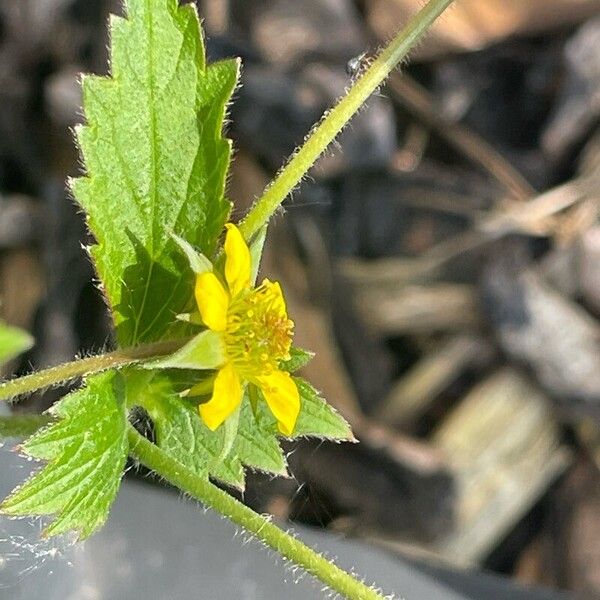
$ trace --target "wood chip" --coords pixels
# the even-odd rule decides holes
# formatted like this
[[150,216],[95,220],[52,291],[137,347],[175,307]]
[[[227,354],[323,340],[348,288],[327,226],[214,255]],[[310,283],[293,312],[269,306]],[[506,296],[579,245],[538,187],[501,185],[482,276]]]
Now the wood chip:
[[487,343],[479,337],[467,335],[457,335],[438,345],[434,351],[426,355],[407,373],[395,384],[375,415],[377,419],[390,425],[408,427],[417,419],[425,413],[439,394],[458,377],[469,364],[487,362],[494,353]]
[[570,452],[561,444],[559,428],[549,400],[525,378],[512,369],[506,368],[490,377],[475,388],[443,423],[433,436],[433,443],[446,454],[456,479],[458,499],[455,530],[435,545],[435,550],[449,561],[463,565],[480,563],[486,556],[520,520],[570,462]]

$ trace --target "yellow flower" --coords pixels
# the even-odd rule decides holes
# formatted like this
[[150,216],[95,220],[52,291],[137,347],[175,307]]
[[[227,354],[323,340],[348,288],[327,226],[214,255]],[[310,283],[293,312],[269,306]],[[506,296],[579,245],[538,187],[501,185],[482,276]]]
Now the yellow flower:
[[252,261],[249,249],[236,225],[228,224],[224,248],[226,257],[224,273],[226,284],[222,283],[214,272],[205,272],[196,276],[195,296],[202,321],[211,330],[220,335],[224,350],[225,361],[217,371],[210,400],[199,406],[200,415],[210,429],[215,431],[239,406],[242,399],[244,386],[248,383],[260,388],[271,411],[277,420],[280,431],[285,435],[292,435],[300,408],[300,400],[298,388],[289,373],[280,369],[280,362],[289,359],[294,324],[288,317],[284,298],[279,284],[265,279],[256,289],[251,286]]

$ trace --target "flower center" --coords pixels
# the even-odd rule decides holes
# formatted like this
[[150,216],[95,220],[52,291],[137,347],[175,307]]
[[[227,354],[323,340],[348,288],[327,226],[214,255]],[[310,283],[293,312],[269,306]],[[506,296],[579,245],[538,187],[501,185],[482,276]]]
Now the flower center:
[[249,378],[265,375],[278,368],[279,361],[288,359],[292,340],[294,323],[288,317],[281,290],[278,284],[265,280],[260,286],[245,294],[240,295],[231,302],[227,318],[227,328],[225,332],[225,343],[227,355],[241,374]]

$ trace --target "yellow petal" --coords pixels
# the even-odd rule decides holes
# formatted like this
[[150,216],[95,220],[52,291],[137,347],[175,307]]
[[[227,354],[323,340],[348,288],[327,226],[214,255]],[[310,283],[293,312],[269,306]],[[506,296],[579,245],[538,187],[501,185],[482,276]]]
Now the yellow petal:
[[242,390],[240,380],[231,363],[228,363],[226,366],[219,370],[215,379],[212,397],[210,401],[199,406],[199,411],[202,418],[207,427],[214,431],[236,410],[240,403],[242,398]]
[[227,232],[224,247],[226,256],[225,269],[225,277],[229,287],[230,291],[233,296],[249,286],[251,277],[251,258],[250,251],[242,235],[237,227],[232,224],[226,224]]
[[278,422],[279,430],[286,436],[292,435],[300,409],[300,398],[298,388],[289,373],[280,370],[276,370],[270,374],[259,378],[260,386],[268,405]]
[[263,280],[263,285],[268,286],[270,290],[271,301],[272,303],[272,308],[276,310],[280,314],[287,317],[287,310],[285,301],[281,287],[279,282],[272,282],[268,279]]
[[227,314],[229,303],[229,297],[226,291],[214,273],[210,272],[206,272],[196,276],[195,295],[198,307],[203,321],[206,326],[215,331],[225,331],[227,324]]

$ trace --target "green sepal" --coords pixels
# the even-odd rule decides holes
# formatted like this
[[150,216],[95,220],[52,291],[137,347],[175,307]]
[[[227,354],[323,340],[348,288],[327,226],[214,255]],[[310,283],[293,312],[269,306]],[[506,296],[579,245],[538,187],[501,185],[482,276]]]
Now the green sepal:
[[251,282],[255,285],[257,278],[261,263],[262,257],[268,226],[264,225],[257,233],[249,246],[251,261],[252,272],[251,273]]
[[196,275],[212,271],[213,266],[209,259],[204,255],[196,250],[190,243],[175,234],[171,234],[172,239],[175,241],[187,258],[191,269]]
[[314,358],[314,353],[297,347],[292,347],[290,350],[290,357],[288,360],[280,362],[280,367],[281,369],[290,373],[294,373],[308,364]]
[[151,369],[173,369],[210,370],[215,369],[224,364],[225,360],[225,353],[221,334],[210,330],[205,330],[196,336],[179,350],[173,354],[162,359],[144,364],[144,368]]
[[240,414],[241,404],[233,412],[225,421],[222,425],[223,433],[223,445],[217,461],[219,463],[226,459],[230,454],[232,450],[238,434],[240,421]]
[[247,392],[250,406],[253,414],[258,419],[259,409],[259,402],[261,399],[261,395],[258,388],[254,384],[249,384],[247,388]]

